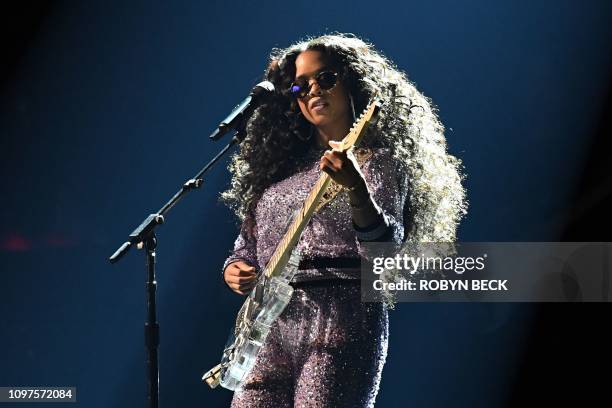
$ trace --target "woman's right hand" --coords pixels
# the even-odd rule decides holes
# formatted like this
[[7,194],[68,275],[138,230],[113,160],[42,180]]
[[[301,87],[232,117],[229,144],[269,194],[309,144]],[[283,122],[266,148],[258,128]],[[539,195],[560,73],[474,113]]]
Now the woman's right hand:
[[224,279],[226,283],[233,291],[242,295],[246,295],[253,287],[256,282],[257,275],[255,267],[249,265],[242,261],[236,261],[229,264],[224,271]]

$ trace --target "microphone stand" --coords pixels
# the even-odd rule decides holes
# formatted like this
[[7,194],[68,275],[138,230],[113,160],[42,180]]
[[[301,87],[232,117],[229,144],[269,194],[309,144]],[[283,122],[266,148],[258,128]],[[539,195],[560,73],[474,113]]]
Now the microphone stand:
[[234,145],[241,143],[245,136],[244,124],[236,128],[236,132],[231,141],[198,172],[195,176],[184,183],[182,187],[157,213],[151,214],[135,229],[130,233],[126,242],[121,245],[109,259],[110,263],[115,263],[121,259],[134,244],[140,249],[144,248],[146,252],[147,281],[145,285],[146,291],[146,311],[147,319],[144,326],[145,345],[146,349],[147,383],[147,406],[151,408],[159,408],[159,374],[158,361],[159,333],[160,329],[157,319],[156,297],[157,283],[155,277],[156,250],[158,242],[155,233],[156,227],[164,223],[166,213],[178,203],[187,193],[200,187],[203,183],[203,175]]

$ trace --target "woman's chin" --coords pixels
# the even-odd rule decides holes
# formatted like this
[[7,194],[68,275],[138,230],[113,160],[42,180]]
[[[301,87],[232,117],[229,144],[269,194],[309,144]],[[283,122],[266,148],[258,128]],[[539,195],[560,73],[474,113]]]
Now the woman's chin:
[[324,127],[328,125],[333,122],[332,118],[325,114],[316,114],[312,116],[313,120],[313,124],[318,127]]

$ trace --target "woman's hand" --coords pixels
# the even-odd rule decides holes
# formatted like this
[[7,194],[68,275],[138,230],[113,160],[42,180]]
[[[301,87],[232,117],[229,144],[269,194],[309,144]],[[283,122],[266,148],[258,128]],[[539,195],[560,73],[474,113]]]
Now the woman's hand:
[[341,142],[329,141],[329,145],[333,148],[325,152],[320,161],[320,170],[327,172],[335,182],[349,188],[348,196],[352,210],[351,212],[353,221],[357,226],[365,228],[383,221],[382,214],[372,198],[368,190],[367,184],[351,148],[343,152],[340,148]]
[[360,183],[365,181],[351,148],[343,152],[340,148],[341,144],[342,143],[331,140],[329,144],[332,149],[325,151],[320,160],[320,169],[330,175],[331,178],[337,183],[346,187],[353,187]]
[[227,285],[235,292],[242,295],[246,295],[255,285],[257,276],[255,267],[249,265],[242,261],[236,261],[229,264],[224,271],[224,279]]

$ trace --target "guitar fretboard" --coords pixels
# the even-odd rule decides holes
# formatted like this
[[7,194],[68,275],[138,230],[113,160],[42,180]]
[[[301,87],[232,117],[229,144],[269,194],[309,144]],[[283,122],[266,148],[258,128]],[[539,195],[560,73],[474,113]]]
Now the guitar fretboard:
[[[287,262],[293,248],[301,236],[301,234],[311,218],[317,206],[332,180],[328,173],[322,172],[318,180],[311,190],[298,212],[295,215],[290,225],[285,234],[277,246],[265,269],[265,273],[267,277],[277,276],[281,273]],[[358,119],[347,135],[342,141],[342,149],[345,150],[357,144],[361,137],[366,126],[379,107],[376,101],[370,104]]]

